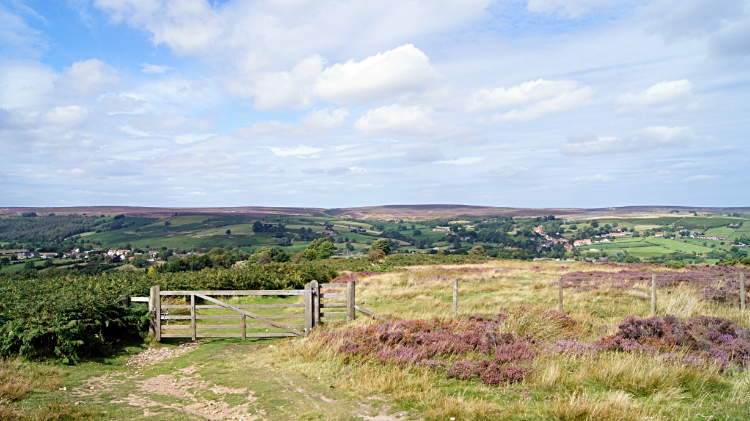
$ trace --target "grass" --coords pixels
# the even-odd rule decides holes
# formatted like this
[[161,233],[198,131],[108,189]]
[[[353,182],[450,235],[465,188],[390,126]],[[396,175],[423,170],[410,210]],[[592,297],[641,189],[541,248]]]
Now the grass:
[[663,247],[675,251],[679,251],[685,253],[690,253],[694,252],[700,254],[704,254],[713,251],[711,248],[696,244],[686,243],[681,240],[674,240],[663,238],[648,237],[645,241],[651,244]]
[[[476,380],[447,379],[445,369],[372,363],[352,363],[338,352],[339,343],[322,334],[378,323],[361,315],[349,326],[341,319],[332,319],[307,338],[272,340],[207,339],[191,352],[144,368],[124,367],[128,354],[67,369],[11,360],[13,372],[26,372],[32,385],[5,406],[16,413],[26,408],[29,419],[54,409],[74,412],[66,419],[83,420],[107,413],[104,419],[201,420],[186,408],[201,410],[199,405],[226,410],[225,420],[242,413],[264,419],[316,420],[361,420],[365,416],[386,421],[406,419],[455,420],[663,420],[746,419],[750,408],[750,373],[741,372],[731,375],[709,368],[680,364],[644,354],[605,352],[593,357],[548,353],[535,360],[528,376],[519,383],[493,387]],[[649,316],[649,282],[634,282],[629,289],[603,288],[588,291],[565,288],[565,313],[576,320],[575,326],[563,328],[544,315],[558,305],[557,277],[574,270],[618,271],[622,268],[565,262],[492,261],[480,264],[411,267],[407,270],[364,276],[357,281],[357,304],[391,319],[449,319],[453,316],[452,301],[453,279],[459,279],[458,317],[507,315],[498,329],[522,335],[533,334],[537,341],[547,343],[566,338],[589,343],[617,330],[617,326],[627,315]],[[672,314],[685,318],[708,314],[726,317],[748,326],[748,316],[737,309],[698,300],[698,291],[679,286],[659,291],[659,315]],[[301,303],[301,297],[269,297],[230,298],[232,304],[258,304]],[[80,397],[56,390],[62,385],[71,389],[94,386],[93,393]],[[178,340],[165,340],[153,349],[177,350]],[[259,313],[301,312],[300,308],[250,310]],[[236,324],[237,320],[201,320],[199,324]],[[208,308],[199,313],[213,315],[232,313]],[[32,383],[44,379],[50,383]]]

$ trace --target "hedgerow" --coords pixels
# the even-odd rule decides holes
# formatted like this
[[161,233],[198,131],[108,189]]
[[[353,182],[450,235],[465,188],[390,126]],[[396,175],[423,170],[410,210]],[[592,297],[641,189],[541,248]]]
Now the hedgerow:
[[91,276],[73,276],[27,279],[7,279],[0,282],[0,356],[17,354],[32,358],[54,358],[58,363],[77,364],[82,358],[106,355],[112,352],[119,343],[139,338],[139,333],[145,329],[148,318],[146,307],[142,305],[125,306],[121,301],[121,295],[148,296],[151,286],[158,285],[163,290],[266,290],[300,289],[311,280],[326,282],[336,277],[336,271],[322,263],[292,264],[272,263],[235,270],[211,270],[200,272],[162,273],[109,273]]

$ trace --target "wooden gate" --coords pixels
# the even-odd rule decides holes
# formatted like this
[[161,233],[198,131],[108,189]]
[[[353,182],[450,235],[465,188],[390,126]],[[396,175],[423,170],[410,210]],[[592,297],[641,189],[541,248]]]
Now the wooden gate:
[[[346,318],[348,322],[355,320],[355,310],[385,321],[387,320],[365,309],[355,305],[355,282],[318,284],[315,280],[306,285],[304,290],[238,290],[216,291],[161,291],[159,285],[151,288],[149,297],[127,297],[127,302],[147,302],[151,316],[149,334],[159,342],[162,338],[190,338],[194,340],[201,338],[269,338],[301,336],[306,335],[328,318]],[[303,303],[265,304],[229,304],[226,299],[216,297],[238,297],[240,296],[304,296]],[[203,324],[202,320],[237,320],[238,324]],[[198,314],[198,310],[229,310],[228,314]],[[168,303],[171,298],[184,297],[189,304]],[[256,309],[261,309],[266,312],[270,309],[280,310],[282,313],[264,314],[257,314]],[[216,330],[234,330],[230,333],[215,333]],[[331,311],[331,309],[345,309],[345,311]],[[299,309],[299,312],[290,311],[285,309]],[[201,300],[205,303],[197,304],[195,300]]]

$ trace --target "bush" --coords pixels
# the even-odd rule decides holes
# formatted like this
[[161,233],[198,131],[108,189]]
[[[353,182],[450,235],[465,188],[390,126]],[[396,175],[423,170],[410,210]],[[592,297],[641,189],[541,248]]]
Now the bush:
[[386,258],[386,256],[385,252],[381,249],[374,249],[376,250],[371,250],[368,254],[368,259],[373,262],[382,260]]

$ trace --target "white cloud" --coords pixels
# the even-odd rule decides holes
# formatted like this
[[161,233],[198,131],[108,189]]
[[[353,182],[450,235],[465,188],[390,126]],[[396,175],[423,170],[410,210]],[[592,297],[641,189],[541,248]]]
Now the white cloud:
[[183,153],[179,154],[163,155],[153,159],[150,163],[152,166],[170,171],[179,172],[206,171],[223,171],[236,169],[240,167],[234,157],[229,155],[202,153]]
[[404,106],[397,104],[389,106],[385,106],[374,109],[368,110],[365,115],[358,119],[354,125],[355,129],[369,134],[390,133],[401,133],[419,136],[429,135],[434,133],[436,124],[432,121],[431,116],[434,112],[433,108],[422,106]]
[[575,91],[578,87],[578,82],[572,81],[551,81],[541,79],[534,81],[525,82],[517,86],[513,86],[509,88],[503,87],[492,89],[482,89],[469,98],[466,109],[469,111],[477,111],[481,110],[523,105],[542,100],[553,98],[558,95]]
[[45,113],[44,120],[49,123],[54,125],[71,126],[76,126],[81,124],[87,120],[90,112],[84,107],[77,106],[73,105],[74,106],[60,107],[56,107]]
[[324,150],[322,149],[304,145],[300,145],[295,148],[267,147],[277,156],[285,157],[292,156],[304,157],[307,156],[312,156]]
[[175,70],[171,67],[162,65],[158,65],[146,63],[142,63],[142,67],[141,72],[148,74],[163,74],[171,70]]
[[349,111],[345,107],[332,110],[330,109],[314,110],[310,112],[302,119],[301,124],[302,131],[307,134],[312,133],[317,133],[336,128],[343,125],[349,115]]
[[108,89],[113,88],[120,82],[120,77],[116,69],[97,59],[91,59],[76,62],[64,70],[61,79],[57,81],[56,86],[60,93],[66,95],[80,95],[84,96],[96,94]]
[[743,0],[658,0],[639,9],[641,15],[650,20],[646,28],[649,33],[658,33],[670,41],[696,37],[705,37],[718,31],[731,22],[741,20],[746,17],[747,2]]
[[329,109],[317,110],[312,110],[302,118],[299,124],[287,122],[272,121],[257,123],[250,127],[241,129],[237,132],[244,137],[251,137],[257,135],[267,135],[271,134],[281,136],[309,136],[314,135],[337,128],[343,125],[349,115],[349,111],[343,108],[333,110]]
[[690,99],[691,95],[692,84],[686,79],[675,81],[664,81],[656,84],[639,93],[630,92],[618,97],[617,104],[622,106],[617,111],[624,112],[634,112],[649,107],[656,107],[669,105],[678,102],[683,102]]
[[172,137],[175,142],[179,144],[188,144],[193,143],[199,141],[205,140],[212,137],[217,135],[212,133],[205,134],[207,133],[192,133],[190,134],[174,135]]
[[590,104],[594,95],[594,90],[589,87],[583,87],[578,89],[568,90],[558,93],[548,99],[541,100],[532,104],[525,108],[521,109],[516,109],[503,113],[497,113],[492,116],[492,120],[500,122],[511,121],[528,121],[538,119],[548,114],[568,112],[578,108],[586,106]]
[[302,173],[311,175],[318,174],[322,174],[326,171],[320,168],[303,168],[305,169],[301,169],[301,171]]
[[285,107],[298,108],[309,108],[313,102],[313,85],[322,71],[323,60],[318,54],[303,60],[289,72],[267,72],[261,73],[255,77],[254,86],[248,89],[236,80],[228,82],[228,88],[235,93],[243,96],[254,97],[254,108],[262,110]]
[[475,164],[483,161],[486,158],[480,157],[465,157],[449,160],[445,160],[437,161],[435,162],[441,164],[460,165],[464,165]]
[[399,96],[407,93],[423,91],[437,76],[437,72],[432,68],[426,55],[410,43],[367,58],[359,62],[352,60],[325,68],[323,58],[317,54],[300,61],[291,71],[273,72],[263,72],[248,75],[243,78],[226,79],[225,84],[230,91],[243,97],[254,97],[254,108],[262,110],[289,107],[302,109],[311,107],[318,97],[328,102],[345,105],[366,103]]
[[327,101],[340,104],[360,104],[390,98],[410,92],[420,91],[426,88],[432,80],[437,79],[437,73],[430,64],[426,55],[411,44],[408,44],[367,58],[359,63],[352,60],[342,64],[336,64],[325,69],[316,82],[315,91],[321,98]]
[[278,174],[283,173],[286,171],[284,169],[278,166],[271,166],[266,169],[266,171],[267,173],[272,174]]
[[67,170],[61,169],[57,170],[57,174],[62,175],[81,175],[85,173],[86,171],[82,169],[78,168],[74,168],[74,169]]
[[691,127],[680,127],[652,126],[643,129],[626,138],[614,137],[598,137],[592,134],[581,136],[572,136],[561,148],[562,153],[568,155],[581,155],[585,156],[599,154],[622,153],[633,153],[657,149],[687,147],[691,146],[700,140],[704,140],[708,138],[696,136]]
[[693,176],[684,179],[683,181],[689,182],[704,181],[716,179],[722,177],[721,175],[712,175],[701,174]]
[[54,89],[54,83],[59,77],[50,69],[40,64],[31,62],[6,62],[0,61],[0,108],[7,108],[5,109],[32,107],[39,105],[45,101],[47,95]]
[[605,174],[595,174],[597,175],[589,176],[582,176],[576,177],[574,178],[574,182],[608,182],[613,181],[611,177]]

